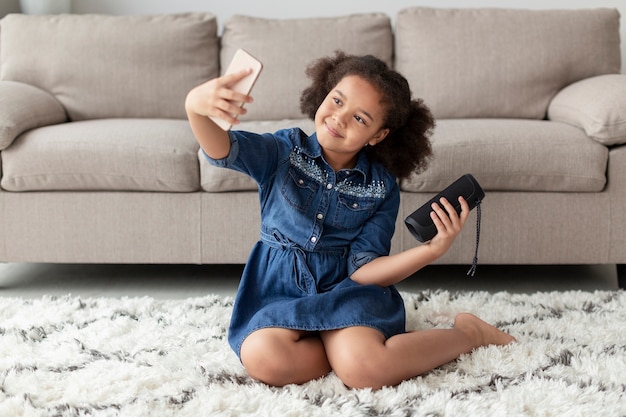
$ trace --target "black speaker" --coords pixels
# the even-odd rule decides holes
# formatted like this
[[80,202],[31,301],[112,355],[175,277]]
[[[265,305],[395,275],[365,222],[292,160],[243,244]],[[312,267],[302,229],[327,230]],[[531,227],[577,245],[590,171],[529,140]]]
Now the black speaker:
[[423,242],[431,240],[437,233],[436,227],[430,217],[430,213],[433,211],[431,206],[433,202],[438,202],[442,197],[446,198],[460,215],[461,210],[461,206],[458,200],[458,196],[463,196],[468,203],[470,210],[476,207],[485,197],[485,193],[475,178],[470,174],[465,174],[411,214],[405,219],[405,223],[409,231],[418,241]]

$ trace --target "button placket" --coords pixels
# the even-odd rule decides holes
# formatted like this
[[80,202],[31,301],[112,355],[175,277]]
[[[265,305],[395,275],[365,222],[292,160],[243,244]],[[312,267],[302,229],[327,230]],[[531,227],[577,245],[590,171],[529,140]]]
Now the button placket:
[[333,173],[327,172],[327,181],[324,187],[325,189],[322,194],[315,217],[312,234],[309,238],[309,246],[314,247],[321,237],[323,230],[323,225],[330,203],[332,194],[335,188],[334,181],[334,177]]

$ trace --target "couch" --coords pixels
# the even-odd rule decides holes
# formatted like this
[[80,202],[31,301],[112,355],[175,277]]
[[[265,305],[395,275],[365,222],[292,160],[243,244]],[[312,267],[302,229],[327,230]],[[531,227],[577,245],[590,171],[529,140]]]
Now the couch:
[[[201,155],[185,117],[184,98],[192,87],[219,75],[238,47],[244,48],[264,62],[264,70],[253,92],[254,102],[239,128],[258,132],[297,126],[310,133],[314,125],[299,112],[299,94],[307,84],[303,70],[310,61],[340,49],[353,54],[375,54],[407,77],[415,96],[424,98],[438,121],[432,138],[434,153],[428,170],[401,182],[401,205],[392,246],[393,253],[418,244],[404,226],[402,219],[463,173],[473,173],[485,190],[479,256],[480,264],[616,264],[621,288],[626,284],[626,74],[621,74],[619,14],[615,9],[556,10],[468,9],[440,9],[416,7],[403,10],[393,17],[380,13],[305,19],[268,19],[239,15],[224,22],[220,34],[214,14],[196,13],[144,16],[72,15],[37,16],[11,14],[0,21],[0,262],[243,264],[260,231],[256,184],[243,175],[209,166]],[[466,227],[439,264],[470,264],[474,253],[476,210]]]

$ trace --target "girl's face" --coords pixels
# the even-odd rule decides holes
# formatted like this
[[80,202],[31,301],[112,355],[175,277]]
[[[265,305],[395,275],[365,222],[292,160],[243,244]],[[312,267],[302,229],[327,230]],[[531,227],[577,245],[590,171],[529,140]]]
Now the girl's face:
[[324,157],[335,171],[347,168],[353,168],[356,163],[356,155],[366,145],[374,146],[386,137],[390,130],[382,128],[385,117],[384,109],[381,103],[382,98],[380,93],[366,80],[356,75],[348,75],[341,80],[327,96],[318,109],[315,116],[315,125],[318,141],[322,148]]

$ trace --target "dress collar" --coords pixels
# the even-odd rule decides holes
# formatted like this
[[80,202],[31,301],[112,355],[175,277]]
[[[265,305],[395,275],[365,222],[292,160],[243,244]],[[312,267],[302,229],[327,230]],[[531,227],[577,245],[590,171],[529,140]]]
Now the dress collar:
[[[328,169],[332,169],[323,157],[322,150],[317,138],[316,133],[314,133],[301,141],[302,146],[300,151],[310,158],[313,159],[321,158],[328,167]],[[344,169],[340,170],[346,177],[354,173],[360,173],[365,181],[368,175],[365,173],[369,171],[370,163],[365,151],[361,150],[357,155],[357,163],[355,167],[350,169]]]

